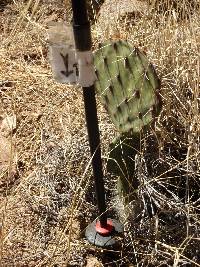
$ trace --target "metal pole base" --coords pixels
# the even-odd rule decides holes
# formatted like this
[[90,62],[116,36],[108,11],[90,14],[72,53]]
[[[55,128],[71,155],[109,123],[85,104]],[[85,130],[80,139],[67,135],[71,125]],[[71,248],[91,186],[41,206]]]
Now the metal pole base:
[[123,226],[121,223],[114,219],[107,219],[107,223],[106,227],[101,227],[99,220],[97,220],[90,224],[86,229],[85,235],[87,239],[91,244],[102,247],[110,247],[118,243],[119,243],[119,237],[122,236],[123,232],[124,231]]

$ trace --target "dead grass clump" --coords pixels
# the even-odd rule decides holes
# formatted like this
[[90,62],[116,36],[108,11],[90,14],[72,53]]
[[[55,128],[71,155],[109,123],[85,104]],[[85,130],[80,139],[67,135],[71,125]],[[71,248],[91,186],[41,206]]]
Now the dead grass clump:
[[86,215],[89,210],[88,204],[84,202],[84,192],[89,183],[90,171],[84,174],[83,171],[86,168],[88,160],[85,156],[85,152],[87,148],[80,151],[80,144],[66,140],[65,144],[55,140],[57,138],[49,133],[43,136],[43,144],[40,151],[37,156],[37,169],[29,176],[22,180],[11,196],[2,202],[1,217],[4,218],[2,226],[1,247],[1,262],[2,266],[22,266],[26,264],[32,266],[43,264],[43,266],[49,266],[52,264],[57,264],[62,266],[68,262],[71,264],[75,263],[79,266],[83,260],[84,247],[80,238],[81,238],[83,228],[79,226],[85,222],[80,221],[80,212]]
[[176,0],[178,1],[172,0],[167,0],[169,1],[163,0],[159,1],[155,0],[151,1],[152,0],[149,1],[151,8],[155,9],[160,13],[165,15],[166,16],[171,15],[175,16],[179,19],[181,20],[183,19],[187,19],[193,14],[198,12],[200,7],[199,2],[198,0]]

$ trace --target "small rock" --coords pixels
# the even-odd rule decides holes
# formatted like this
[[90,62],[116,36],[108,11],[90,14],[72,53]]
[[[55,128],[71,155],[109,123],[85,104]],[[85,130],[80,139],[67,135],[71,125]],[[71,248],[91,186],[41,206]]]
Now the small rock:
[[[17,160],[16,155],[16,149],[14,139],[14,137],[8,137],[11,133],[16,127],[16,116],[11,116],[5,118],[0,121],[0,174],[1,172],[0,181],[0,192],[4,186],[4,185],[8,186],[9,180],[13,178],[17,172],[16,164]],[[9,179],[8,177],[6,173],[9,173]]]
[[1,123],[0,130],[0,134],[5,137],[8,137],[16,128],[16,115],[12,115],[14,116],[8,116],[3,119]]
[[11,81],[6,80],[4,81],[0,81],[0,90],[4,91],[8,88],[12,87],[13,86],[13,82]]
[[31,114],[33,115],[32,116],[38,121],[42,118],[43,114],[42,112],[35,112]]
[[103,266],[102,263],[99,262],[97,258],[91,256],[87,258],[87,262],[86,267],[102,267]]

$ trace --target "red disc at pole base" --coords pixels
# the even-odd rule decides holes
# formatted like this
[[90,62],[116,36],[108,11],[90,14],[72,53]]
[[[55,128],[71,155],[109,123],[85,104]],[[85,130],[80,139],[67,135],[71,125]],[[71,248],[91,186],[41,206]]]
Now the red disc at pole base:
[[109,220],[108,218],[106,227],[101,227],[100,221],[97,221],[96,225],[95,226],[97,233],[99,233],[101,235],[105,236],[110,235],[114,228],[112,221],[113,220]]

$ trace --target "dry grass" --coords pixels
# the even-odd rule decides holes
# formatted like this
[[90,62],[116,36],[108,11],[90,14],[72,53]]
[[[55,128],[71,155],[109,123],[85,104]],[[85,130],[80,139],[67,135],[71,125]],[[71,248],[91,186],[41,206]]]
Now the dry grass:
[[[178,9],[166,0],[161,2],[169,5],[161,10],[157,5],[157,1],[152,1],[152,9],[144,16],[135,20],[128,16],[112,27],[97,25],[92,26],[94,45],[108,39],[127,39],[136,46],[146,51],[148,58],[154,63],[162,81],[162,90],[163,108],[155,130],[149,133],[142,142],[143,148],[138,156],[138,174],[143,182],[138,191],[143,204],[137,221],[135,203],[124,209],[121,202],[116,201],[115,178],[108,176],[106,188],[110,213],[122,219],[125,224],[125,240],[119,251],[102,251],[91,246],[84,238],[84,229],[97,215],[93,186],[90,182],[91,171],[89,161],[89,153],[81,92],[80,88],[56,83],[52,78],[47,56],[46,31],[48,22],[52,20],[71,19],[69,1],[65,0],[66,10],[62,1],[40,1],[32,0],[24,2],[14,1],[0,13],[1,40],[0,55],[0,114],[17,115],[17,127],[15,135],[18,163],[18,174],[12,183],[4,183],[5,187],[0,197],[0,213],[2,219],[0,223],[0,266],[85,266],[88,256],[93,255],[106,266],[200,266],[200,239],[199,193],[200,185],[200,142],[199,138],[200,130],[199,112],[200,98],[199,88],[200,80],[200,20],[198,7],[190,5],[185,0],[183,5],[178,0]],[[116,133],[102,106],[98,105],[104,159],[108,145]],[[146,194],[152,199],[158,210],[158,214],[149,220],[144,203]],[[180,16],[180,7],[182,12],[188,16]],[[1,175],[0,179],[10,179]]]

